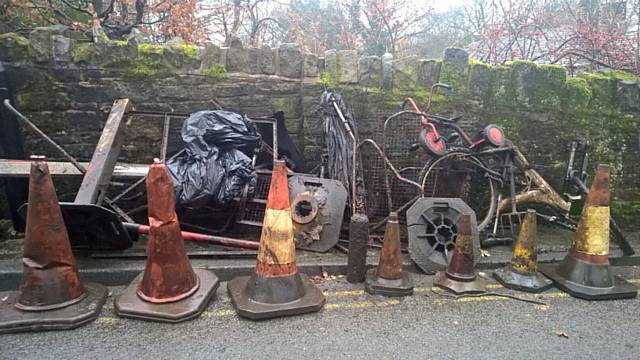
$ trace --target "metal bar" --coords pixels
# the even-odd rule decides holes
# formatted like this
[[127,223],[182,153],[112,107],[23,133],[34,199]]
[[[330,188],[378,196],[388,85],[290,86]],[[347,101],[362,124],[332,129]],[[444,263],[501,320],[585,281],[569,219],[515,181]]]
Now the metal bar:
[[15,114],[19,118],[28,126],[42,138],[57,150],[79,170],[82,174],[86,173],[85,167],[80,164],[77,160],[68,153],[60,146],[56,143],[47,135],[42,131],[33,123],[27,118],[15,109],[10,103],[8,99],[5,99],[4,102],[5,107]]
[[99,198],[100,193],[104,192],[108,186],[124,139],[123,135],[126,124],[123,120],[124,115],[132,106],[130,99],[118,99],[114,103],[95,150],[77,194],[74,202],[80,204],[95,204],[100,205],[97,201]]
[[[181,231],[181,234],[184,240],[199,242],[206,242],[220,245],[243,248],[246,249],[252,249],[257,250],[259,245],[258,242],[236,239],[225,237],[202,234],[185,231]],[[132,223],[123,223],[125,228],[130,231],[148,235],[150,227],[148,225],[144,225]]]
[[[0,178],[28,178],[30,166],[30,162],[26,160],[4,159],[0,159]],[[138,164],[128,164],[120,163],[115,165],[113,177],[118,178],[137,178],[146,176],[148,169],[148,165]],[[48,163],[51,175],[57,177],[75,177],[84,175],[71,163],[67,162],[60,162],[50,161]],[[84,167],[88,166],[88,162],[79,162]]]
[[160,157],[160,158],[163,162],[166,160],[166,156],[168,144],[169,131],[170,127],[170,118],[169,114],[165,114],[163,125],[163,130],[161,142]]

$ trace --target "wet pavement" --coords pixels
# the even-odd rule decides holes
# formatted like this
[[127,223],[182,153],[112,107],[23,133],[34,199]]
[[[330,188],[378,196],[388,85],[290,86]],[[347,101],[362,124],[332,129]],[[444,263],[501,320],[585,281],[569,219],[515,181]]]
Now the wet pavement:
[[[439,290],[431,288],[432,276],[411,274],[416,284],[415,295],[404,298],[388,298],[365,294],[362,285],[349,284],[341,276],[317,279],[328,300],[325,308],[319,313],[256,322],[239,318],[235,313],[226,294],[226,283],[221,284],[215,299],[200,318],[182,324],[163,324],[119,318],[113,312],[112,297],[96,322],[72,331],[0,335],[0,359],[93,359],[98,358],[121,359],[173,359],[178,358],[205,359],[268,359],[405,358],[473,359],[496,358],[522,359],[535,358],[602,358],[637,359],[640,351],[640,299],[592,302],[572,298],[554,288],[540,294],[528,294],[504,289],[491,279],[490,291],[496,295],[456,298],[445,296]],[[640,285],[640,267],[614,267],[615,271],[636,285]],[[120,293],[124,287],[111,287],[112,296]],[[0,292],[0,298],[4,298],[8,292]],[[500,295],[518,296],[519,300]]]

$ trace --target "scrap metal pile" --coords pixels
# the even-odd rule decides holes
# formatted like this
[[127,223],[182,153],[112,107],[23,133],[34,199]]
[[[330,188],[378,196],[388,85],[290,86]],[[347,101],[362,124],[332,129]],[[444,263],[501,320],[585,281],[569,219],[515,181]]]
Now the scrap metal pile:
[[[136,111],[128,99],[115,100],[90,163],[80,163],[5,100],[2,106],[49,144],[67,163],[48,163],[44,156],[32,156],[30,161],[1,161],[3,176],[29,175],[29,199],[17,212],[26,222],[22,283],[17,292],[0,303],[0,333],[74,328],[95,320],[106,301],[108,291],[103,285],[80,282],[72,248],[127,257],[140,234],[146,234],[146,268],[113,302],[118,316],[165,322],[179,322],[197,317],[204,311],[220,283],[213,271],[192,268],[185,240],[253,250],[243,255],[258,256],[254,273],[231,280],[226,286],[237,314],[254,320],[319,311],[326,301],[322,292],[297,268],[296,249],[325,252],[337,247],[348,253],[347,281],[363,284],[368,293],[389,296],[412,296],[412,277],[402,269],[402,236],[406,234],[410,258],[427,273],[436,268],[433,284],[455,294],[485,294],[486,283],[475,271],[481,248],[516,240],[511,264],[492,275],[507,288],[540,293],[554,285],[576,297],[599,300],[637,297],[637,288],[612,274],[609,263],[610,228],[618,229],[609,212],[610,168],[599,165],[590,190],[584,184],[585,162],[580,173],[573,171],[573,154],[566,179],[587,198],[580,219],[574,223],[568,215],[570,200],[558,194],[532,167],[499,127],[491,124],[477,134],[467,135],[457,124],[460,118],[451,119],[428,113],[432,97],[424,112],[408,97],[411,108],[386,117],[382,125],[382,147],[373,139],[359,139],[355,118],[340,95],[325,91],[321,97],[322,120],[326,157],[319,175],[292,172],[304,168],[304,159],[287,134],[282,112],[266,118],[252,118],[221,110],[202,111],[191,114]],[[164,119],[160,150],[150,166],[117,163],[127,119],[138,115]],[[575,239],[563,262],[537,267],[537,222],[538,218],[576,230]],[[415,138],[401,137],[407,152],[425,151],[404,165],[393,160],[387,137],[391,127],[408,118],[416,133]],[[52,177],[61,173],[82,175],[82,182],[74,202],[58,202]],[[171,118],[184,118],[181,133],[184,146],[167,158]],[[379,161],[380,188],[370,192],[364,159]],[[230,230],[244,225],[261,230],[259,241],[229,237]],[[366,271],[367,247],[377,242],[382,241],[378,266]],[[532,204],[555,208],[554,216],[534,210]],[[511,238],[497,232],[502,228],[511,229]],[[411,189],[398,197],[393,188]],[[348,250],[339,244],[341,238],[348,237]],[[375,236],[376,230],[384,227],[384,237]],[[432,90],[449,86],[437,83]],[[116,185],[115,178],[128,181]]]

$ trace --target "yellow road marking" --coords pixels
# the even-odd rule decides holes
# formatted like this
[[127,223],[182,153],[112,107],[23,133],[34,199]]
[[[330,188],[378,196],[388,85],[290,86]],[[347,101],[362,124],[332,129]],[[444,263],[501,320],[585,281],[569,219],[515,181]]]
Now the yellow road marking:
[[223,317],[236,314],[235,313],[235,311],[231,309],[221,309],[223,310],[211,311],[204,311],[202,314],[203,317]]
[[113,317],[98,317],[95,321],[96,324],[102,324],[109,325],[118,322],[120,319],[121,318]]
[[330,303],[326,304],[324,308],[328,310],[341,309],[364,308],[383,307],[396,305],[400,304],[400,300],[388,300],[390,301],[381,302],[363,301],[359,302],[345,303]]

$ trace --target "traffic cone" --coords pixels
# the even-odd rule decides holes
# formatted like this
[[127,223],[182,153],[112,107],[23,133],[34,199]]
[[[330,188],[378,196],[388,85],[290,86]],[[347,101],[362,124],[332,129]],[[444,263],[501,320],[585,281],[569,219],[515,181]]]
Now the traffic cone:
[[540,266],[540,271],[552,280],[556,286],[575,297],[591,300],[599,300],[629,298],[637,297],[637,288],[633,285],[619,277],[614,277],[611,271],[608,256],[609,251],[610,197],[610,167],[606,165],[599,165],[585,202],[572,246],[568,253],[560,264],[546,264]]
[[296,263],[294,237],[290,206],[286,166],[284,161],[275,161],[274,165],[258,252],[256,268],[254,274],[250,276],[237,277],[228,283],[228,291],[233,305],[240,316],[252,319],[261,319],[319,311],[325,303],[325,298],[321,291],[312,283],[306,275],[298,273]]
[[202,269],[193,269],[187,256],[175,209],[175,195],[172,181],[163,162],[155,159],[148,172],[146,181],[148,202],[148,215],[150,227],[147,248],[147,258],[145,271],[136,277],[121,295],[114,300],[115,311],[119,316],[149,320],[176,323],[197,317],[202,313],[215,293],[219,283],[217,276],[210,271]]
[[380,256],[378,267],[375,269],[370,269],[366,274],[365,291],[371,294],[377,295],[378,294],[388,296],[408,296],[413,294],[413,283],[407,273],[402,272],[402,261],[400,245],[400,231],[397,213],[391,212],[385,228],[384,241]]
[[502,269],[497,270],[493,272],[493,277],[504,286],[508,288],[529,292],[538,293],[544,291],[552,286],[552,282],[548,279],[538,272],[537,255],[537,218],[536,211],[530,209],[527,212],[522,223],[510,265]]
[[483,279],[478,278],[474,270],[474,260],[472,239],[470,223],[470,216],[466,214],[462,214],[459,218],[457,223],[458,231],[454,249],[451,259],[445,272],[439,271],[434,277],[434,285],[451,291],[457,294],[470,293],[481,293],[486,291],[486,283]]
[[29,184],[29,190],[23,258],[23,275],[18,291],[0,302],[0,333],[48,330],[72,329],[92,321],[97,318],[106,300],[108,291],[104,286],[92,283],[83,284],[78,277],[76,262],[71,250],[69,239],[53,184],[45,158],[41,156],[32,156]]

